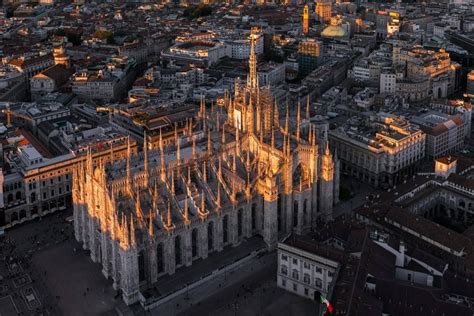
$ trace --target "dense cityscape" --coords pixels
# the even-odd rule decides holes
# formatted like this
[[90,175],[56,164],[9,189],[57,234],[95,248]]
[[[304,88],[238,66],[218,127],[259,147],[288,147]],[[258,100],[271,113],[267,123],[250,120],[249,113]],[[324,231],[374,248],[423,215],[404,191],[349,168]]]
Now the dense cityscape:
[[250,1],[174,0],[170,1],[0,0],[0,316],[21,315],[402,315],[474,315],[474,141],[471,128],[474,93],[474,4],[473,0],[315,1]]

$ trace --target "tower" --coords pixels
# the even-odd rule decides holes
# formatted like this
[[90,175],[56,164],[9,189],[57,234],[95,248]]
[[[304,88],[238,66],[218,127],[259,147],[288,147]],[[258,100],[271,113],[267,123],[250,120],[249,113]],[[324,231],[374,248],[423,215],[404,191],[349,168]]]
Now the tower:
[[308,4],[305,4],[303,12],[303,21],[302,30],[303,34],[307,34],[309,31],[309,9]]
[[58,46],[60,47],[55,47],[53,50],[54,63],[57,65],[57,64],[61,64],[68,68],[70,66],[69,57],[66,53],[64,47],[62,46]]
[[257,57],[255,51],[255,47],[256,31],[253,27],[250,34],[250,44],[249,65],[249,75],[247,81],[247,88],[254,90],[258,89],[258,85],[257,64]]
[[324,217],[326,221],[332,219],[333,207],[334,197],[333,199],[334,191],[334,163],[332,155],[329,149],[328,141],[326,144],[326,148],[324,153],[321,158],[320,183],[320,193],[319,195],[320,199],[319,204],[320,212]]
[[321,22],[322,23],[326,23],[330,20],[331,16],[331,8],[332,10],[331,0],[317,0],[316,3],[316,9],[317,21]]

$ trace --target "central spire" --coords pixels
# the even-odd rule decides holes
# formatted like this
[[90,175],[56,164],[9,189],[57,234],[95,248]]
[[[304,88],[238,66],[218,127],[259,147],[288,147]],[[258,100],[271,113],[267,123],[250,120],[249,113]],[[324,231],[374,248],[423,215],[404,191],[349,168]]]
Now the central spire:
[[256,28],[252,28],[251,30],[250,37],[250,44],[249,65],[249,76],[247,82],[247,87],[253,89],[257,89],[258,87],[257,65],[257,57],[255,51],[255,40],[257,36],[257,32]]

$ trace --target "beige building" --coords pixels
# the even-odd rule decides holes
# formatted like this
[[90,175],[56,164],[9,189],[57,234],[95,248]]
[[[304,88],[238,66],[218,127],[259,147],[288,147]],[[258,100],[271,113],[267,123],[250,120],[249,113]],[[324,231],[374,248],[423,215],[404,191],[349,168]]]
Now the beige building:
[[374,124],[369,130],[362,128],[340,128],[329,132],[329,138],[331,143],[337,151],[341,166],[341,172],[357,178],[374,186],[392,186],[397,183],[403,181],[406,177],[415,173],[418,163],[424,158],[426,135],[418,128],[407,121],[394,116],[379,117],[379,122]]

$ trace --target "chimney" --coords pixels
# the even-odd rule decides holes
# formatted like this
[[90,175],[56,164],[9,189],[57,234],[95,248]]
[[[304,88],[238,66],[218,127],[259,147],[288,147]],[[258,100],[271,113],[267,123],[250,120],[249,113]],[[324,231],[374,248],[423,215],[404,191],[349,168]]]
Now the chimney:
[[403,241],[400,241],[399,248],[399,250],[396,256],[396,266],[399,267],[403,267],[405,264],[405,252],[406,250],[405,245]]

